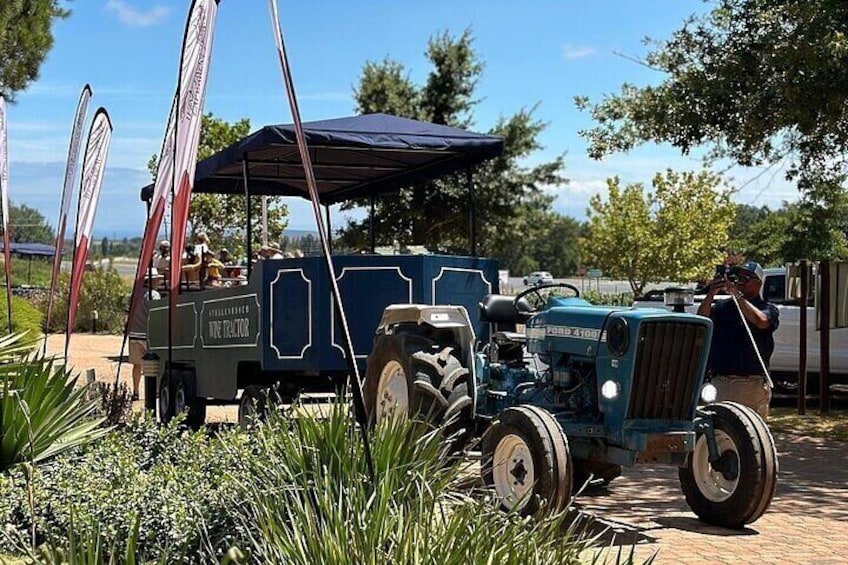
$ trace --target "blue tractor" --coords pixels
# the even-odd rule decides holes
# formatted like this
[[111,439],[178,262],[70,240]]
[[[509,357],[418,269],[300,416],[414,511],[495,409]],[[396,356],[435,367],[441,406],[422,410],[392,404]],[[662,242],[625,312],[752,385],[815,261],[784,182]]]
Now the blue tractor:
[[556,282],[527,289],[515,296],[488,294],[479,305],[479,321],[489,325],[489,339],[478,343],[468,311],[459,305],[391,305],[384,311],[367,364],[364,394],[372,422],[399,413],[443,426],[448,449],[459,454],[474,436],[481,436],[481,473],[486,484],[494,488],[502,506],[526,514],[563,508],[589,478],[608,483],[620,474],[622,467],[648,463],[677,466],[683,493],[691,509],[706,523],[737,529],[757,520],[769,506],[776,487],[778,464],[774,441],[764,421],[752,410],[736,403],[715,401],[715,388],[703,382],[712,328],[709,318],[663,310],[598,307],[579,297],[579,290],[571,285]]

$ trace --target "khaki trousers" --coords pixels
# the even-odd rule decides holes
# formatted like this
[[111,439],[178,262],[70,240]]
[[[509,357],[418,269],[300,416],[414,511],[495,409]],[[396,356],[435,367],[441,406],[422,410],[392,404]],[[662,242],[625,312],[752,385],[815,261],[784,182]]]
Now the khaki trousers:
[[721,375],[712,378],[711,383],[717,388],[717,401],[734,401],[753,409],[766,421],[768,416],[769,406],[772,394],[769,386],[764,376],[760,375]]

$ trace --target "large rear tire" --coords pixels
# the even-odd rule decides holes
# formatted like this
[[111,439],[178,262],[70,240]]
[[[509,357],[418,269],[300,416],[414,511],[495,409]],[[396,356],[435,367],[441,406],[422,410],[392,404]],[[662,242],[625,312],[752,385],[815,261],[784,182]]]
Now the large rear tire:
[[710,463],[707,439],[704,434],[699,434],[693,451],[687,458],[686,465],[679,470],[680,484],[688,504],[698,517],[708,523],[724,527],[738,529],[757,520],[769,506],[776,488],[778,471],[777,455],[773,439],[761,417],[749,408],[734,402],[721,402],[707,406],[704,410],[713,414],[713,426],[720,459],[715,466]]
[[175,416],[181,413],[186,412],[186,417],[185,422],[191,429],[198,429],[204,425],[206,416],[206,404],[204,400],[197,397],[195,376],[192,371],[185,370],[173,374],[174,378],[173,388],[173,411]]
[[473,390],[470,373],[457,358],[452,347],[440,348],[430,340],[417,334],[403,333],[377,336],[372,353],[368,357],[364,391],[366,407],[372,425],[393,414],[403,417],[414,418],[435,426],[443,426],[448,452],[453,454],[462,451],[473,433],[474,401],[469,391]]
[[174,417],[174,411],[173,396],[174,394],[172,380],[172,371],[167,367],[164,372],[160,375],[158,383],[158,392],[157,401],[159,420],[161,423],[166,424]]
[[564,509],[569,503],[572,487],[572,467],[568,443],[560,425],[549,412],[535,406],[524,405],[503,410],[486,431],[482,440],[482,477],[485,484],[493,487],[502,507],[506,510],[518,512],[522,515],[533,515],[541,509],[548,512],[554,512]]

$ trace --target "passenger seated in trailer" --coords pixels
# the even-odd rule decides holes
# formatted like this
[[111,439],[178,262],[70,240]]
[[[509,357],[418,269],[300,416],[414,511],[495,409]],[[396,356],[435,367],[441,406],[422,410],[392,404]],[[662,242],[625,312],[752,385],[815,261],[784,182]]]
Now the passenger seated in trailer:
[[171,259],[170,254],[170,242],[167,240],[161,240],[159,244],[158,250],[154,256],[153,261],[153,266],[156,270],[163,278],[160,286],[164,286],[164,281],[167,280],[170,267],[170,263]]
[[218,287],[222,286],[222,280],[225,268],[224,264],[215,257],[212,251],[206,250],[203,255],[202,262],[205,269],[206,275],[205,283],[207,286]]
[[200,284],[200,274],[202,266],[202,261],[200,256],[196,255],[194,244],[187,244],[185,248],[182,260],[181,267],[182,274],[181,279],[186,288],[199,288]]
[[265,245],[267,246],[262,246],[259,252],[259,257],[262,259],[282,259],[285,257],[280,250],[276,248]]

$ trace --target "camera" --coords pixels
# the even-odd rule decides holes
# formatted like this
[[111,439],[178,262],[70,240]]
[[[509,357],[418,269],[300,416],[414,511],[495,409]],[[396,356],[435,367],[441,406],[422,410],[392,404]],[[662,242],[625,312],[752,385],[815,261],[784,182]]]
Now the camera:
[[738,278],[739,272],[740,270],[738,266],[730,266],[723,264],[719,265],[716,265],[715,270],[714,279],[722,279],[726,277],[730,282],[736,282]]

